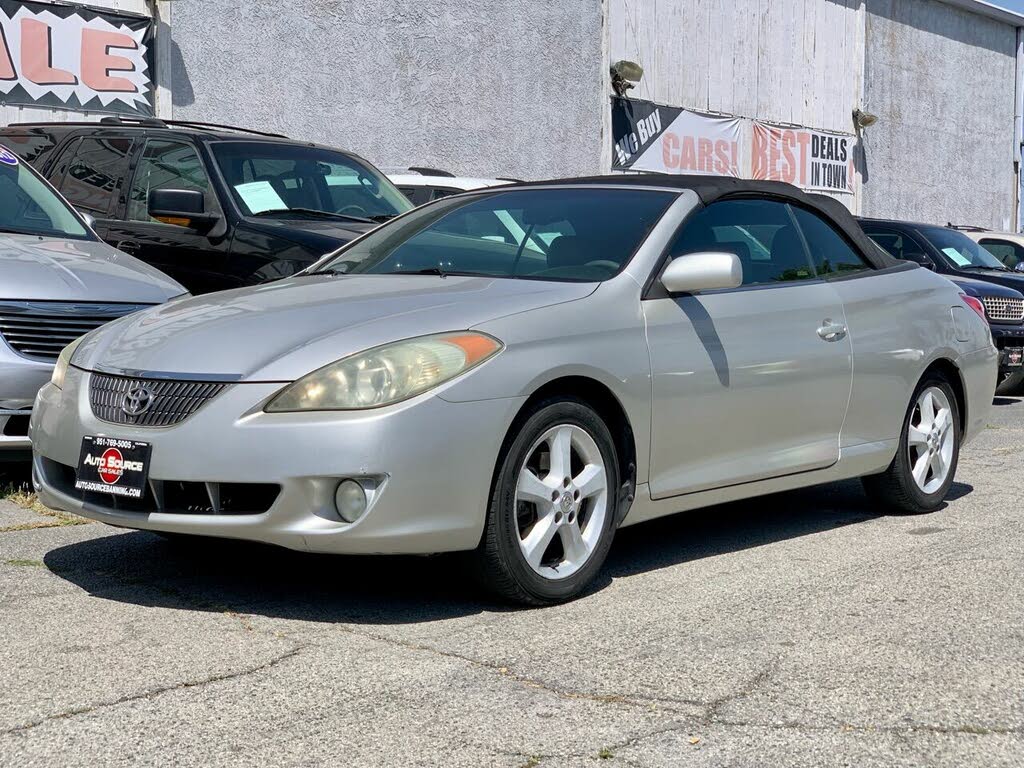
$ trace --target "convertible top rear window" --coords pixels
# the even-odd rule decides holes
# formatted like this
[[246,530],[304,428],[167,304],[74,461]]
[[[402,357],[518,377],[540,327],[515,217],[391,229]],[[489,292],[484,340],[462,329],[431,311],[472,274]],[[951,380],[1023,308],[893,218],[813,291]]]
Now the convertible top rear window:
[[517,189],[445,199],[383,227],[347,247],[317,271],[374,274],[445,273],[562,281],[595,282],[609,279],[624,267],[676,196],[673,192],[630,189],[577,188]]

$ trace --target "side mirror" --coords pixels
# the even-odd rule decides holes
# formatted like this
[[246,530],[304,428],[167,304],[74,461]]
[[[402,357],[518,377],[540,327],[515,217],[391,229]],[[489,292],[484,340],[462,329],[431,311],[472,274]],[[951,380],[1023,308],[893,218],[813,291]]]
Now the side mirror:
[[914,261],[924,268],[933,271],[936,269],[936,264],[930,257],[923,253],[918,254],[913,254],[910,260]]
[[148,211],[150,216],[165,223],[194,228],[212,225],[220,216],[205,212],[205,201],[203,193],[197,190],[157,189],[150,191],[148,199]]
[[739,287],[743,280],[743,271],[741,262],[735,254],[726,252],[698,252],[677,257],[670,262],[662,274],[661,281],[666,290],[671,294],[691,293],[696,291]]
[[95,229],[96,221],[95,217],[88,213],[82,211],[78,211],[81,217],[90,229]]

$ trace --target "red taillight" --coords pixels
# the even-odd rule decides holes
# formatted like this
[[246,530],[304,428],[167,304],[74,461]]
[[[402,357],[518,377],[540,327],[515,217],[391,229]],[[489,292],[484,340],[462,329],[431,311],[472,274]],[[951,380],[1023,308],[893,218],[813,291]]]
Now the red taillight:
[[986,314],[983,302],[977,298],[961,293],[960,296],[961,300],[969,307],[975,311],[983,320],[987,322]]

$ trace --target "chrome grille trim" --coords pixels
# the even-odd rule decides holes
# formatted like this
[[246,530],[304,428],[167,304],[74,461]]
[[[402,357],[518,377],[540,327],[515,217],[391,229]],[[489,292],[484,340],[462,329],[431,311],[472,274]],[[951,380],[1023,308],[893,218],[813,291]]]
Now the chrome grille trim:
[[0,336],[14,351],[26,357],[38,360],[54,361],[65,346],[86,333],[110,321],[150,306],[143,304],[0,300]]
[[989,319],[998,322],[1021,322],[1024,318],[1024,299],[998,296],[983,296],[982,301]]
[[[172,426],[182,422],[223,391],[229,385],[218,382],[143,379],[91,373],[89,387],[90,405],[95,416],[104,421],[116,424],[126,424],[145,427],[163,427]],[[136,416],[125,413],[121,406],[125,395],[133,389],[140,386],[147,388],[153,395],[151,407],[145,412]]]

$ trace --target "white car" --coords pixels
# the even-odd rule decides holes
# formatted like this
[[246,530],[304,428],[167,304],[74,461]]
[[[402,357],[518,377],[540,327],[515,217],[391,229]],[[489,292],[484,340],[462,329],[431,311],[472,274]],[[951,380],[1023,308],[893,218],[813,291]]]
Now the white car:
[[387,173],[389,179],[414,205],[420,205],[461,192],[509,184],[519,180],[510,178],[489,178],[459,177],[447,171],[431,168],[415,166],[408,169],[409,173]]
[[957,227],[967,236],[977,242],[996,257],[1007,267],[1016,271],[1024,272],[1024,234],[1009,232],[995,232],[979,228]]

